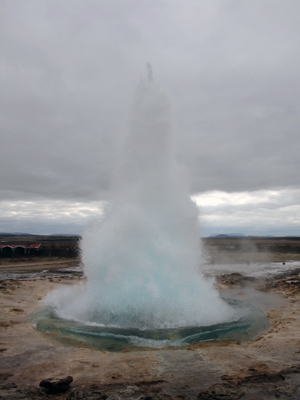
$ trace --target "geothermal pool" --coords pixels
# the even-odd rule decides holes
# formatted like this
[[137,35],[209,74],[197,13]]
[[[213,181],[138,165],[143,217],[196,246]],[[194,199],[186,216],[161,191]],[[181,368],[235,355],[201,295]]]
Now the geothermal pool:
[[116,325],[109,326],[97,323],[81,323],[77,321],[60,318],[56,313],[55,309],[48,307],[43,308],[31,315],[31,321],[36,328],[48,334],[53,338],[65,344],[77,346],[86,346],[97,350],[120,351],[130,348],[133,348],[141,350],[151,348],[182,348],[195,343],[214,340],[233,340],[240,341],[254,338],[263,330],[267,328],[268,324],[264,313],[258,308],[250,304],[240,300],[224,299],[236,312],[236,319],[231,321],[207,326],[201,326],[181,327],[169,329],[150,329],[124,328]]

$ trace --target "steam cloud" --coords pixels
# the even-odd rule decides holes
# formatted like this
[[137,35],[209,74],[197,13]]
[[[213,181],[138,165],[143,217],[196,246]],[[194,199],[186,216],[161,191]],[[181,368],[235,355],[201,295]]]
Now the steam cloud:
[[48,301],[54,303],[58,312],[62,317],[88,323],[126,328],[174,328],[188,326],[203,326],[226,321],[234,318],[234,310],[221,299],[209,280],[205,279],[199,272],[201,258],[197,209],[194,203],[190,200],[186,181],[174,159],[169,99],[166,93],[153,82],[152,67],[147,63],[148,79],[140,82],[135,93],[129,130],[123,146],[119,163],[117,167],[112,198],[110,204],[101,221],[96,221],[86,228],[81,245],[87,283],[81,286],[53,293],[48,296]]

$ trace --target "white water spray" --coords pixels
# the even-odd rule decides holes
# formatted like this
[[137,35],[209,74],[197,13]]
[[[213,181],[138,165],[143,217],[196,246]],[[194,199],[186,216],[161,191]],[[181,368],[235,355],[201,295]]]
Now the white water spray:
[[234,316],[234,310],[219,297],[219,293],[213,287],[213,283],[202,276],[199,271],[201,259],[199,239],[198,213],[195,205],[190,199],[187,186],[175,161],[174,156],[170,118],[170,103],[168,97],[153,81],[151,65],[147,64],[148,80],[140,82],[134,97],[131,122],[116,171],[112,197],[109,207],[101,220],[90,225],[84,233],[82,240],[82,258],[87,282],[83,285],[54,292],[47,297],[46,302],[51,302],[60,316],[90,324],[128,328],[148,329],[177,328],[189,326],[205,326],[232,320]]

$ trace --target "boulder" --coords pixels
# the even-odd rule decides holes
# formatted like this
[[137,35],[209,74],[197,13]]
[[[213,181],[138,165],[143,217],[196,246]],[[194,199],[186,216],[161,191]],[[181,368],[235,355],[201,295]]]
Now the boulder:
[[39,385],[42,388],[48,393],[57,393],[66,392],[69,388],[70,385],[73,380],[73,376],[68,376],[65,378],[60,378],[62,379],[56,378],[49,378],[41,381]]

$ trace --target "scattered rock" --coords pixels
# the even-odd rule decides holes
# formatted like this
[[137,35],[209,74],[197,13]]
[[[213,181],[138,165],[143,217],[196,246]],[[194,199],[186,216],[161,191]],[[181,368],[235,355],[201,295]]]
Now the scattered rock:
[[241,398],[245,393],[242,390],[235,386],[231,384],[227,383],[223,384],[216,384],[212,386],[207,390],[200,393],[199,392],[198,399],[201,400],[237,400]]
[[17,388],[17,385],[13,382],[4,384],[1,385],[0,383],[0,389],[2,390],[6,390],[13,389]]
[[248,277],[236,272],[228,274],[223,274],[216,277],[217,282],[220,284],[227,285],[232,285],[230,286],[236,285],[243,286],[250,281],[255,281],[256,279],[252,277]]
[[134,400],[160,400],[183,399],[187,399],[187,397],[183,397],[179,395],[174,397],[170,394],[163,391],[157,385],[165,381],[157,380],[151,381],[141,381],[130,384],[120,384],[116,383],[105,385],[96,385],[94,384],[76,389],[72,389],[66,398],[66,400],[81,400],[85,399],[92,400],[123,400],[127,399]]
[[118,390],[117,393],[111,394],[108,398],[107,396],[107,400],[120,400],[124,399],[137,400],[141,400],[141,395],[142,397],[143,393],[138,387],[134,386],[127,386],[126,388]]
[[9,377],[13,376],[13,374],[5,371],[0,371],[0,382],[7,380]]
[[295,268],[297,269],[286,271],[276,275],[271,279],[266,281],[266,284],[259,290],[266,291],[271,289],[275,289],[280,291],[289,297],[300,293],[300,268]]
[[206,390],[199,393],[198,398],[200,400],[237,400],[244,397],[245,394],[248,399],[247,394],[253,396],[248,398],[259,398],[268,394],[276,398],[289,399],[298,399],[298,394],[300,394],[300,387],[299,380],[297,377],[294,383],[293,379],[293,375],[300,373],[300,366],[296,365],[278,372],[271,372],[265,364],[258,363],[246,370],[242,370],[238,373],[231,376],[227,375],[222,376],[223,383],[214,384]]
[[0,290],[5,294],[10,294],[15,290],[20,288],[21,282],[20,282],[17,280],[12,279],[8,279],[0,282]]
[[68,377],[60,379],[56,378],[49,378],[41,381],[39,385],[41,387],[48,393],[57,393],[66,392],[69,388],[70,385],[73,380],[73,376],[68,376]]

